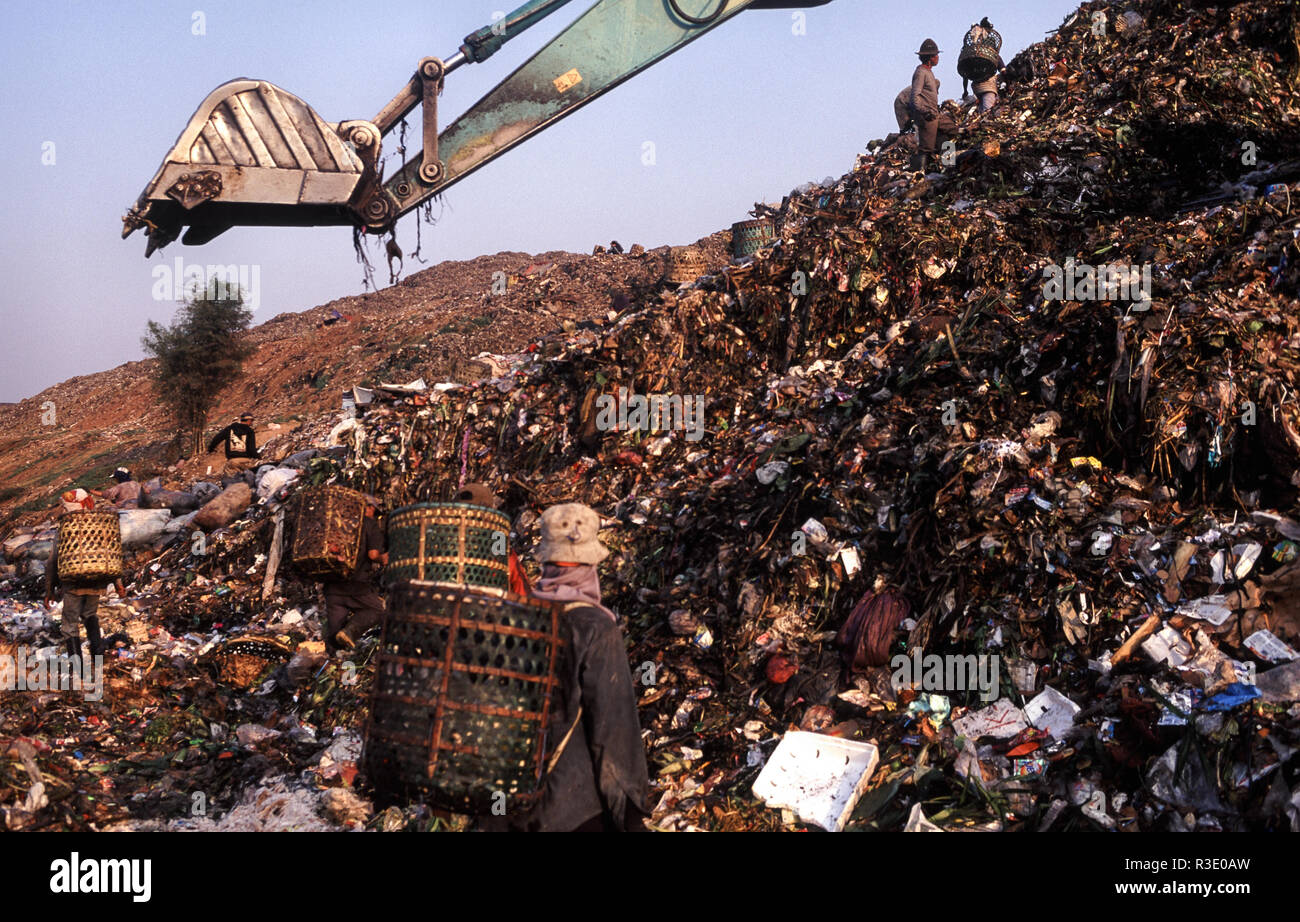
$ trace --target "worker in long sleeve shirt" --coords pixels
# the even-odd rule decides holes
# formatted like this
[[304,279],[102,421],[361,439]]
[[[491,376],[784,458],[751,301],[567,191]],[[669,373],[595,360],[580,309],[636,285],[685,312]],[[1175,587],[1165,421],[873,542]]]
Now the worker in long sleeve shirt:
[[[972,87],[979,101],[979,112],[986,112],[995,107],[998,101],[997,84],[997,74],[1005,68],[1005,63],[998,53],[992,62],[995,68],[988,77],[975,81]],[[980,22],[972,26],[966,37],[965,42],[967,46],[977,46],[991,35],[997,35],[989,18],[984,17]],[[968,80],[963,75],[963,100],[966,96]]]
[[258,465],[259,453],[257,446],[252,413],[243,413],[238,421],[219,431],[208,444],[207,452],[215,452],[223,443],[227,461],[223,473],[227,475],[239,474]]
[[541,519],[542,538],[537,557],[542,566],[542,577],[530,591],[535,599],[564,603],[561,623],[567,639],[557,671],[559,686],[552,697],[550,725],[552,760],[539,801],[526,815],[482,819],[482,828],[524,831],[643,831],[643,819],[650,813],[648,768],[638,720],[636,695],[623,636],[612,612],[602,604],[596,567],[610,552],[598,539],[599,515],[581,503],[548,507]]
[[[54,546],[46,563],[44,605],[48,610],[60,596],[63,603],[60,628],[67,655],[81,657],[80,627],[84,623],[91,657],[101,655],[104,651],[98,612],[100,597],[108,585],[113,584],[120,599],[126,597],[126,591],[121,580],[82,581],[74,585],[62,585],[59,576],[59,538],[56,537]],[[94,502],[84,489],[72,489],[61,496],[63,512],[93,510]]]
[[323,633],[326,649],[331,655],[341,650],[351,650],[369,629],[382,626],[386,610],[384,599],[376,593],[371,577],[389,561],[384,531],[378,525],[376,518],[379,501],[376,497],[367,495],[358,560],[355,571],[348,576],[323,581],[326,613],[326,621]]
[[902,113],[904,108],[917,128],[919,156],[918,165],[923,172],[926,168],[930,157],[934,155],[941,140],[947,140],[957,133],[957,126],[948,115],[940,111],[938,95],[940,84],[932,69],[938,62],[940,52],[934,40],[927,38],[917,53],[921,63],[915,69],[910,87],[900,93],[895,102],[895,113],[900,123],[900,131],[905,127],[902,123]]

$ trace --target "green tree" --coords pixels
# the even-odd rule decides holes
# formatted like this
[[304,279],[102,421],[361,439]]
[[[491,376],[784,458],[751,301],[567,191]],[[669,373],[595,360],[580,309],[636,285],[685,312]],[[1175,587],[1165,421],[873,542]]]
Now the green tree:
[[141,344],[147,353],[159,361],[152,381],[158,397],[172,412],[184,439],[182,452],[185,457],[200,452],[208,415],[221,392],[240,376],[243,361],[252,354],[253,348],[240,336],[248,329],[253,313],[244,306],[243,292],[238,288],[212,278],[206,290],[194,289],[176,315],[170,328],[150,320]]

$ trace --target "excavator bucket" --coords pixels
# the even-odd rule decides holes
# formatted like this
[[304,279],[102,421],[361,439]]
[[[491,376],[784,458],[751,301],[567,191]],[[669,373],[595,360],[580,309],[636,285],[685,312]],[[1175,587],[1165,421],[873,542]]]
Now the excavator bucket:
[[175,240],[185,226],[184,244],[201,245],[234,225],[316,226],[359,223],[350,205],[376,182],[373,166],[378,156],[380,132],[365,121],[328,124],[299,98],[265,81],[238,79],[220,86],[203,101],[150,183],[124,218],[123,238],[142,227],[148,231],[147,255]]
[[[240,79],[221,86],[203,101],[149,185],[124,217],[123,237],[142,227],[148,232],[147,256],[181,236],[185,245],[203,244],[235,225],[317,226],[349,224],[375,234],[385,233],[402,217],[464,177],[745,10],[820,6],[831,0],[597,0],[583,15],[444,131],[439,132],[438,101],[446,75],[465,64],[483,62],[507,42],[573,0],[528,0],[521,8],[468,36],[456,54],[445,60],[426,56],[404,88],[370,121],[325,122],[297,97],[263,81]],[[423,150],[384,183],[379,176],[382,137],[418,108],[422,115]]]

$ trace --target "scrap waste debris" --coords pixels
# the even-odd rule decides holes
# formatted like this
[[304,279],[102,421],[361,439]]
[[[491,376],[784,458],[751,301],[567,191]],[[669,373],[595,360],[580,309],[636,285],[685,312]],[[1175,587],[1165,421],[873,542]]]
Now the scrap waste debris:
[[[632,304],[605,326],[543,340],[521,354],[494,357],[492,377],[379,402],[332,433],[341,446],[322,453],[332,418],[295,433],[302,451],[256,482],[227,489],[199,556],[184,518],[162,515],[133,560],[130,604],[108,603],[104,628],[130,637],[110,658],[101,703],[52,694],[0,695],[0,808],[6,828],[465,828],[414,803],[377,809],[357,768],[375,639],[344,661],[324,657],[315,587],[282,572],[261,597],[277,509],[296,488],[331,479],[381,496],[386,507],[449,498],[461,482],[487,481],[507,500],[521,558],[535,543],[539,510],[555,502],[587,502],[606,519],[605,601],[624,618],[654,789],[653,828],[668,830],[810,829],[791,811],[766,808],[750,788],[783,734],[792,728],[877,744],[881,757],[845,827],[850,830],[1300,830],[1300,516],[1300,318],[1300,23],[1294,3],[1258,0],[1209,7],[1193,2],[1085,3],[1051,36],[1010,61],[1000,107],[985,116],[946,102],[963,131],[943,173],[909,173],[912,138],[876,141],[848,175],[755,210],[777,222],[778,242],[720,272]],[[704,396],[704,432],[601,430],[596,397],[619,392]],[[1067,261],[1151,268],[1150,310],[1130,301],[1046,298],[1045,279]],[[896,654],[998,657],[994,694],[893,686]],[[58,626],[36,603],[7,602],[0,647],[55,645]],[[15,586],[38,580],[40,532],[25,531],[3,543]],[[873,612],[873,649],[848,657],[835,638],[854,610]]]

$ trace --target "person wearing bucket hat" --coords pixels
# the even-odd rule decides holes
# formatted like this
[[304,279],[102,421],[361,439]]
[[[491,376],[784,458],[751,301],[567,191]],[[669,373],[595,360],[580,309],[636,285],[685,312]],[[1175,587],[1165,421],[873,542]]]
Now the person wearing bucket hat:
[[552,695],[549,734],[554,749],[542,796],[527,816],[479,819],[484,829],[507,828],[522,831],[643,831],[643,819],[650,814],[648,769],[638,721],[636,696],[624,639],[612,612],[601,603],[596,566],[610,555],[598,537],[600,517],[586,505],[572,503],[549,507],[541,517],[541,543],[536,556],[544,574],[531,593],[535,598],[562,603],[561,624],[566,640],[557,670],[560,685]]
[[386,608],[384,600],[375,590],[371,578],[389,560],[383,531],[379,526],[375,515],[382,504],[377,497],[367,494],[363,497],[365,506],[358,563],[355,572],[348,577],[323,581],[327,624],[323,632],[327,653],[333,654],[341,650],[353,649],[366,631],[382,624]]
[[[59,539],[57,532],[50,555],[46,562],[45,577],[44,606],[49,609],[60,596],[63,604],[60,620],[60,630],[68,656],[80,657],[81,653],[80,627],[84,622],[91,657],[101,655],[104,651],[100,625],[97,612],[101,593],[111,582],[87,583],[74,586],[62,586],[58,576]],[[85,490],[78,488],[61,494],[63,513],[94,509],[94,500]],[[126,599],[126,591],[121,580],[112,581],[119,598]]]
[[915,165],[923,172],[927,169],[929,160],[935,153],[942,134],[944,141],[956,134],[956,125],[949,116],[940,111],[938,94],[940,82],[931,69],[938,63],[940,51],[934,39],[926,38],[917,53],[921,63],[914,70],[911,85],[900,92],[895,98],[895,113],[900,132],[906,129],[908,123],[916,125],[918,141],[918,155]]

